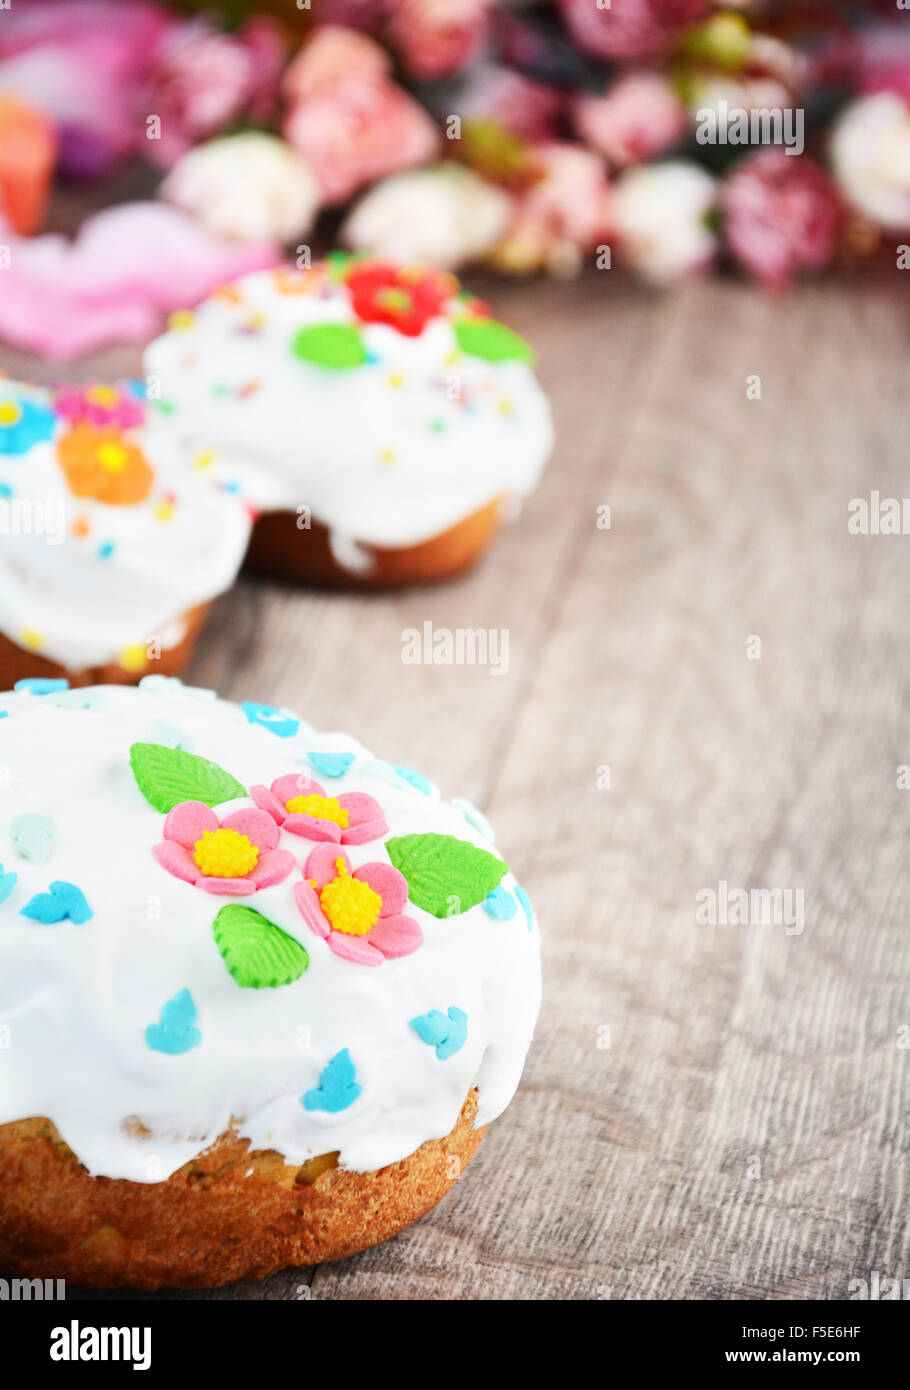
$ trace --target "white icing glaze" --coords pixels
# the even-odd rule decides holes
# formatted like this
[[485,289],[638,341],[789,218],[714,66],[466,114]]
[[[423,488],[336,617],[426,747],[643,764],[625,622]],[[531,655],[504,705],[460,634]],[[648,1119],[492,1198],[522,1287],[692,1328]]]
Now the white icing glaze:
[[[317,734],[304,725],[290,738],[248,721],[240,707],[156,676],[137,689],[112,686],[43,697],[23,690],[0,700],[0,861],[19,881],[0,907],[0,1123],[38,1115],[49,1117],[92,1174],[146,1181],[162,1180],[212,1142],[233,1120],[254,1148],[277,1149],[293,1163],[336,1149],[343,1167],[367,1172],[407,1156],[426,1140],[448,1134],[471,1087],[479,1087],[479,1126],[498,1116],[515,1093],[540,1000],[539,931],[520,908],[510,920],[496,920],[481,905],[442,921],[409,903],[404,910],[420,923],[425,941],[414,954],[372,968],[340,958],[313,934],[297,910],[292,889],[302,873],[242,900],[212,895],[173,877],[152,858],[165,818],[145,801],[132,777],[127,754],[133,741],[175,741],[217,762],[249,786],[291,771],[308,771],[308,751],[355,753],[355,761],[340,779],[314,773],[329,794],[366,790],[380,802],[392,835],[436,831],[491,848],[459,809],[419,790],[344,734]],[[233,900],[254,908],[305,945],[310,967],[294,984],[260,990],[240,987],[226,969],[213,939],[212,922],[219,909]],[[193,994],[202,1043],[181,1055],[164,1055],[146,1045],[146,1026],[159,1022],[163,1005],[185,988]],[[353,1059],[362,1093],[350,1107],[336,1113],[305,1110],[300,1100],[332,1057],[346,1047]],[[19,914],[22,907],[56,879],[77,885],[95,915],[83,924],[40,925]],[[467,1041],[443,1062],[409,1025],[410,1018],[454,1005],[468,1013]],[[11,839],[10,824],[23,813],[51,816],[57,825],[50,855],[42,865],[23,857]],[[381,839],[345,849],[353,866],[388,858]],[[282,831],[279,844],[303,863],[315,843]],[[123,1128],[132,1117],[152,1131],[145,1139]],[[237,800],[217,807],[219,816],[249,802]],[[511,872],[501,886],[514,890]]]
[[[122,442],[137,447],[156,474],[147,497],[132,505],[117,505],[74,494],[58,459],[58,444],[70,427],[58,416],[53,435],[20,453],[0,452],[0,630],[13,641],[73,670],[118,659],[125,650],[145,647],[150,639],[159,639],[163,650],[181,640],[184,613],[231,587],[249,541],[250,518],[236,497],[222,490],[211,477],[175,457],[175,452],[148,438],[142,426],[121,432]],[[50,392],[2,380],[0,401],[26,402],[42,410],[54,409]]]
[[[553,433],[549,405],[529,366],[517,360],[490,362],[459,351],[452,323],[466,307],[454,298],[412,338],[381,322],[360,322],[343,283],[326,279],[316,266],[312,272],[297,274],[294,283],[316,286],[307,293],[281,293],[281,272],[255,273],[234,283],[232,299],[217,294],[147,349],[144,362],[151,383],[171,412],[158,418],[158,429],[191,451],[215,450],[217,468],[263,510],[310,508],[313,518],[354,541],[385,547],[413,546],[441,533],[498,497],[522,497],[535,487],[552,447]],[[359,327],[370,359],[362,366],[336,371],[301,360],[290,348],[301,327],[330,322]]]

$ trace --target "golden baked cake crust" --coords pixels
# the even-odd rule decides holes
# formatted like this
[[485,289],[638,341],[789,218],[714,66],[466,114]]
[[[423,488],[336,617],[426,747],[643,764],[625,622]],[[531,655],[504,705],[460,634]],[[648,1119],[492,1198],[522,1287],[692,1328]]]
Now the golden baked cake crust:
[[277,1152],[250,1151],[249,1142],[229,1133],[163,1182],[149,1184],[91,1176],[62,1141],[54,1126],[41,1118],[0,1125],[0,1264],[6,1273],[31,1278],[61,1278],[79,1286],[144,1289],[216,1287],[234,1281],[260,1279],[285,1267],[306,1266],[340,1258],[387,1239],[426,1214],[458,1180],[486,1132],[472,1127],[478,1103],[472,1091],[450,1135],[426,1142],[410,1157],[369,1174],[335,1168],[332,1154],[298,1167],[287,1165]]
[[382,589],[444,580],[471,568],[487,550],[500,530],[502,503],[498,498],[439,535],[417,545],[395,548],[362,547],[367,563],[362,575],[339,564],[332,551],[328,529],[316,521],[307,530],[299,530],[297,514],[286,511],[267,513],[256,520],[245,564],[250,570],[279,579],[351,589]]

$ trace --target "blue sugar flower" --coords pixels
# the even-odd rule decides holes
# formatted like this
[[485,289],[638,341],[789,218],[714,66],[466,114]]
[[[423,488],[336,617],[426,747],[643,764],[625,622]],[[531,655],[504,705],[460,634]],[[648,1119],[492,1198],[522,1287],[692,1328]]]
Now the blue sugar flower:
[[0,391],[0,455],[22,455],[37,444],[51,439],[57,427],[57,417],[53,410],[26,397],[19,397]]

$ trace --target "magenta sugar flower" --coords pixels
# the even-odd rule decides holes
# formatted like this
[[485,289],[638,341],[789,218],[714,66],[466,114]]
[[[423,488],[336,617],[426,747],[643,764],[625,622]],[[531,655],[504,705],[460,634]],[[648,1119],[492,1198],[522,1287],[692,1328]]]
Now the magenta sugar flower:
[[186,801],[173,808],[166,817],[162,840],[152,850],[160,865],[174,876],[213,894],[243,896],[281,882],[288,877],[296,863],[289,851],[277,849],[279,831],[272,817],[255,808],[240,809],[221,819],[203,802]]
[[314,840],[330,841],[339,844],[361,844],[381,837],[389,831],[381,806],[373,797],[365,793],[344,793],[337,797],[328,796],[321,785],[305,774],[291,773],[275,779],[269,789],[262,785],[253,786],[249,793],[258,806],[271,817],[276,824],[290,833]]
[[67,385],[60,387],[56,393],[54,403],[58,414],[71,424],[86,422],[100,427],[113,426],[123,430],[141,425],[145,417],[144,403],[125,389],[115,386],[94,383],[86,385]]
[[401,912],[407,903],[407,886],[402,874],[389,863],[368,863],[353,871],[344,851],[331,844],[322,844],[313,849],[306,862],[303,880],[295,885],[295,898],[302,916],[315,935],[323,939],[337,956],[366,965],[381,965],[385,959],[404,957],[416,951],[424,939],[419,924]]

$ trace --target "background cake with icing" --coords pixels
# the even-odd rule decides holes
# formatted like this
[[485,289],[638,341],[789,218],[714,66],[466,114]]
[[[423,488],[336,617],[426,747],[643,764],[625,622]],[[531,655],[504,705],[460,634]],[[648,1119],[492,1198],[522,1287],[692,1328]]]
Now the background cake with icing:
[[447,804],[424,775],[377,758],[347,735],[316,733],[294,713],[250,701],[238,706],[159,675],[139,685],[57,689],[33,680],[0,701],[0,996],[0,1268],[103,1285],[206,1286],[343,1255],[391,1235],[431,1207],[460,1176],[489,1122],[503,1111],[517,1086],[540,1002],[539,929],[527,895],[495,848],[485,818],[464,803]]
[[135,680],[151,668],[163,675],[179,670],[188,657],[210,600],[232,584],[249,542],[250,518],[242,503],[202,470],[149,440],[145,428],[146,405],[140,384],[72,386],[53,391],[0,379],[0,687],[12,686],[21,676],[65,677],[72,683]]
[[158,427],[185,452],[212,456],[215,469],[262,514],[254,530],[250,564],[281,577],[372,586],[441,578],[469,566],[491,542],[503,518],[535,487],[553,445],[549,405],[533,373],[534,352],[518,335],[492,317],[486,305],[461,290],[454,276],[419,267],[398,267],[367,257],[338,255],[307,270],[282,269],[251,274],[217,291],[194,312],[177,314],[169,332],[149,346],[145,358]]

